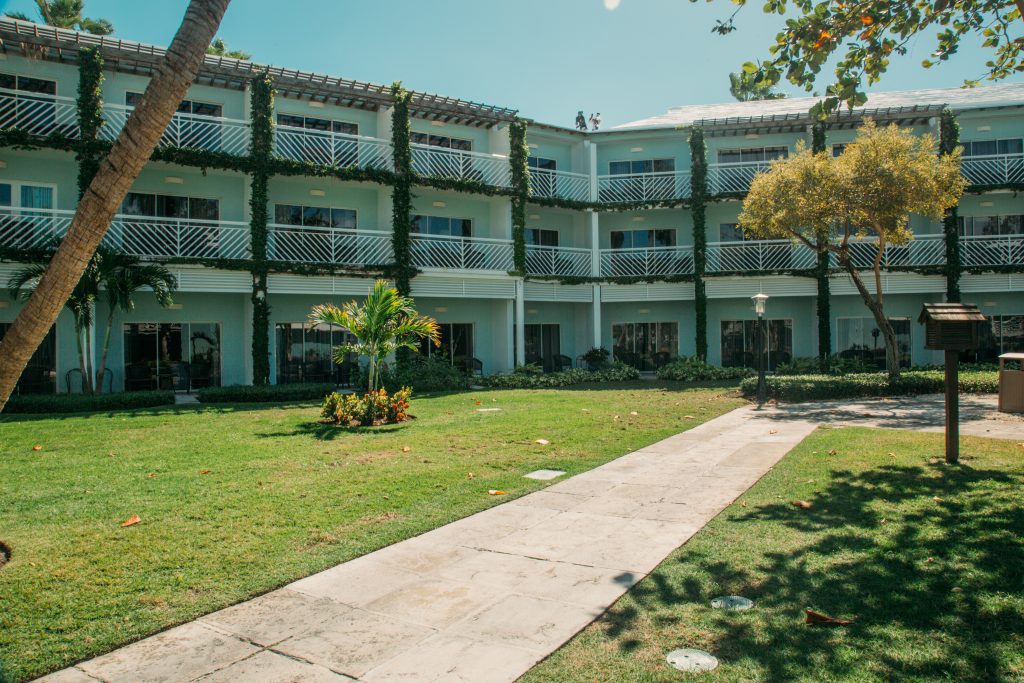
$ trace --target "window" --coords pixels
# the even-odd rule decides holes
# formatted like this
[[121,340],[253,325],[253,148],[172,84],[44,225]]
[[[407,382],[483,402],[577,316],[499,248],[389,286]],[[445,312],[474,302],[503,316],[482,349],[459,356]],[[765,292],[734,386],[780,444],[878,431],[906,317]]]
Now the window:
[[357,212],[352,209],[274,204],[274,224],[298,227],[302,229],[272,230],[268,236],[268,249],[275,260],[326,263],[355,263],[358,259],[358,237],[354,232],[357,226]]
[[676,245],[676,229],[650,229],[648,230],[613,230],[610,234],[611,249],[630,249],[660,247],[671,247]]
[[982,327],[980,338],[980,344],[978,350],[961,353],[961,360],[971,362],[997,363],[999,354],[1015,352],[1024,352],[1024,315],[998,315],[988,316],[989,324]]
[[50,235],[56,235],[57,231],[53,215],[45,211],[35,211],[31,209],[53,209],[54,203],[55,187],[23,183],[16,181],[0,182],[0,235],[3,241],[3,246],[14,249],[20,248],[29,249],[44,246]]
[[538,196],[547,197],[556,196],[557,192],[557,178],[554,172],[557,167],[556,160],[533,156],[529,156],[528,161],[529,170],[531,174],[530,181],[533,192]]
[[653,371],[670,362],[678,356],[678,323],[674,322],[613,323],[612,329],[614,358],[643,371]]
[[178,256],[200,258],[211,258],[219,256],[220,227],[214,222],[220,220],[218,199],[133,192],[129,192],[122,204],[121,213],[126,216],[138,216],[141,220],[124,220],[112,227],[111,234],[114,240],[120,240],[121,247],[130,253],[148,256]]
[[304,116],[279,113],[277,119],[278,125],[286,126],[314,131],[340,133],[348,135],[359,135],[359,127],[356,123]]
[[356,337],[342,327],[320,323],[310,328],[306,322],[276,323],[276,383],[281,384],[306,382],[348,384],[353,370],[359,361],[355,353],[350,354],[341,366],[334,362],[334,349],[339,346],[356,342]]
[[57,83],[54,81],[21,75],[17,75],[4,73],[0,73],[0,88],[29,93],[33,93],[56,96],[57,92]]
[[16,94],[0,93],[0,128],[18,128],[35,135],[47,135],[57,132],[71,133],[77,123],[64,124],[58,125],[56,121],[56,102],[51,98],[57,94],[57,85],[54,81],[19,75],[0,73],[0,88],[16,92]]
[[1024,139],[1020,138],[1009,138],[1003,139],[976,141],[966,141],[961,143],[964,149],[963,154],[964,157],[973,156],[1018,155],[1024,153]]
[[788,157],[788,148],[784,146],[776,146],[772,147],[750,148],[719,150],[717,154],[718,163],[746,163],[767,162],[778,159],[784,159]]
[[960,236],[1024,235],[1024,215],[1007,215],[1005,216],[960,216],[957,222]]
[[[757,342],[758,320],[722,320],[721,325],[721,363],[723,367],[757,367]],[[764,350],[766,367],[773,370],[781,363],[791,362],[792,358],[792,320],[788,319],[766,320],[767,346]]]
[[121,211],[124,215],[169,218],[182,218],[214,221],[219,220],[219,200],[207,198],[144,193],[136,192],[129,192],[123,202]]
[[557,163],[554,159],[532,156],[528,156],[528,166],[531,171],[555,171],[557,168]]
[[838,157],[842,155],[849,143],[836,143],[832,145],[832,157]]
[[[52,394],[56,392],[57,384],[56,359],[56,336],[55,327],[51,327],[43,341],[32,356],[17,383],[14,391],[16,395],[33,394]],[[12,323],[0,322],[0,341],[5,336]]]
[[[884,336],[876,325],[874,318],[838,318],[836,349],[839,356],[843,358],[859,359],[868,365],[882,370],[886,368],[885,345]],[[898,354],[901,367],[911,367],[911,322],[909,318],[890,318],[889,321],[896,333]]]
[[167,390],[186,390],[210,386],[219,386],[221,381],[221,328],[219,323],[199,322],[171,323],[131,323],[123,325],[125,376],[125,391],[162,389]]
[[471,323],[439,323],[440,339],[440,346],[436,346],[427,339],[420,340],[420,353],[428,357],[436,357],[443,358],[456,365],[462,365],[465,360],[474,358],[473,327]]
[[275,204],[274,222],[282,225],[353,230],[357,228],[357,210],[329,207],[319,207],[279,204]]
[[[221,104],[195,101],[186,99],[180,103],[176,113],[189,115],[178,119],[164,132],[164,142],[175,146],[204,149],[210,151],[221,151],[221,122],[216,120],[223,116],[223,108]],[[142,93],[127,91],[125,98],[126,107],[136,107],[142,97]],[[191,117],[205,117],[212,120],[205,120]]]
[[[185,99],[180,103],[176,113],[213,117],[222,117],[223,113],[223,109],[222,105],[215,103],[202,102]],[[142,93],[127,91],[125,98],[125,104],[129,107],[136,107],[142,98]]]
[[549,372],[561,370],[566,358],[556,358],[561,355],[560,346],[560,324],[524,324],[524,342],[525,360],[527,364],[536,364],[541,366],[545,372]]
[[415,144],[427,145],[433,147],[437,147],[454,151],[472,151],[473,145],[471,140],[456,138],[445,136],[415,132],[411,132],[411,142]]
[[614,175],[633,175],[666,172],[675,172],[675,158],[663,158],[661,159],[654,159],[623,161],[613,161],[609,162],[609,174]]
[[413,215],[412,220],[412,232],[427,235],[439,235],[457,237],[472,237],[472,220],[446,217],[419,215]]
[[720,225],[720,242],[741,242],[745,241],[745,233],[739,226],[737,223],[724,223]]
[[467,152],[472,152],[473,144],[471,140],[462,139],[439,135],[413,132],[411,136],[411,143],[430,147],[434,153],[422,153],[414,149],[412,156],[412,170],[417,174],[456,178],[473,177],[479,180],[479,174],[474,173],[473,162]]
[[344,167],[357,165],[359,161],[359,141],[353,138],[359,135],[359,127],[356,123],[288,114],[278,114],[277,121],[279,125],[298,130],[278,130],[277,150],[286,157],[324,165]]
[[559,244],[559,234],[557,230],[544,229],[538,228],[527,228],[525,231],[525,241],[527,245],[538,246],[557,247]]

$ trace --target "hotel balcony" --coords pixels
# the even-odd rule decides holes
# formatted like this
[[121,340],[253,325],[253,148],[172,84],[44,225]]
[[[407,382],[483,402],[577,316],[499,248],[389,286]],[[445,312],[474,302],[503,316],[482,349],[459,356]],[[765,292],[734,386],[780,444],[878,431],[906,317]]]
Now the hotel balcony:
[[600,202],[607,203],[661,201],[684,199],[689,198],[691,194],[690,171],[671,171],[649,173],[602,175],[598,176],[598,198]]
[[578,202],[590,202],[590,176],[585,174],[553,170],[537,169],[533,168],[529,170],[530,176],[530,187],[532,196],[536,198],[551,199],[559,199]]
[[577,248],[528,245],[526,249],[526,270],[529,275],[548,276],[584,277],[591,275],[592,257],[592,251],[587,248]]
[[1024,155],[1015,154],[1007,155],[975,156],[963,157],[961,161],[961,172],[971,185],[981,186],[1000,185],[1014,183],[1024,183]]
[[708,165],[708,191],[711,195],[734,194],[743,194],[747,192],[754,177],[759,173],[768,170],[771,165],[772,161],[756,161],[754,162],[715,163]]
[[0,130],[17,129],[29,134],[43,137],[56,134],[76,139],[80,134],[77,116],[77,104],[73,98],[4,89],[0,89]]
[[421,176],[480,182],[492,186],[507,189],[511,187],[511,170],[509,160],[506,156],[476,152],[455,150],[414,143],[412,143],[412,171]]
[[[242,120],[182,113],[175,113],[158,143],[158,147],[169,147],[192,148],[238,156],[248,156],[250,143],[250,122]],[[102,110],[105,125],[100,128],[99,138],[112,142],[118,137],[134,107],[106,103]]]
[[440,235],[412,234],[410,243],[412,262],[415,267],[429,269],[450,269],[509,272],[514,268],[513,259],[513,244],[511,240],[470,237],[456,237]]
[[960,238],[960,262],[965,267],[1024,266],[1024,235],[1014,235],[988,236],[973,236]]
[[[945,243],[944,235],[939,234],[919,235],[907,244],[899,246],[886,244],[881,263],[883,268],[901,268],[939,266],[946,264]],[[853,262],[860,269],[871,269],[878,252],[877,238],[850,240],[850,251]],[[838,267],[833,256],[830,263],[831,267]],[[963,241],[974,238],[962,238]]]
[[692,274],[694,270],[693,250],[692,246],[677,246],[673,247],[662,247],[619,249],[601,249],[600,254],[600,271],[602,277],[666,277]]
[[344,168],[351,167],[380,170],[393,170],[393,148],[388,140],[329,131],[323,131],[279,125],[275,127],[274,151],[277,156],[291,160]]
[[364,267],[388,265],[394,263],[391,232],[371,230],[353,230],[305,227],[277,224],[268,224],[268,260],[276,261],[316,264],[328,264],[351,267]]
[[816,253],[805,245],[788,240],[764,240],[758,241],[724,242],[708,243],[706,251],[706,272],[711,273],[729,273],[774,272],[813,269],[817,263]]

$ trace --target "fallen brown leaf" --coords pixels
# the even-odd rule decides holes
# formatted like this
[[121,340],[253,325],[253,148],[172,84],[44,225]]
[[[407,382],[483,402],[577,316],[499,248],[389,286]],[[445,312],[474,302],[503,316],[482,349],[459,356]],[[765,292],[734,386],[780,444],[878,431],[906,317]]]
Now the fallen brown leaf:
[[411,451],[411,447],[407,446],[405,446],[402,448],[402,452],[409,452]]
[[636,411],[631,411],[630,414],[632,416],[637,416],[638,414],[638,412]]
[[830,455],[837,455],[838,452],[837,449],[832,448],[828,453]]
[[199,469],[199,474],[204,475],[210,474],[211,472],[211,470],[207,469],[201,469],[200,471]]
[[469,479],[473,479],[475,478],[475,474],[471,472],[468,472],[467,477]]
[[941,497],[935,496],[931,499],[935,502],[942,502],[943,500]]
[[769,431],[770,436],[778,433],[778,431],[777,429],[773,429]]
[[538,439],[534,442],[540,445],[549,445],[549,441],[545,439]]
[[854,620],[849,620],[837,618],[822,614],[806,608],[806,623],[814,625],[831,625],[835,626],[852,624]]
[[40,451],[42,450],[42,446],[38,444],[32,446],[32,450],[35,451]]
[[151,478],[156,478],[157,474],[153,472],[151,472],[147,474],[147,477],[153,479]]
[[685,414],[684,419],[695,419],[695,417],[691,415],[686,415]]
[[120,527],[127,527],[135,525],[141,522],[140,516],[136,514],[131,516],[123,522],[121,523]]
[[791,501],[791,505],[798,508],[805,509],[809,509],[812,507],[812,503],[804,500],[795,500]]
[[506,492],[502,490],[497,490],[493,489],[488,491],[488,494],[498,496],[502,495],[506,495]]

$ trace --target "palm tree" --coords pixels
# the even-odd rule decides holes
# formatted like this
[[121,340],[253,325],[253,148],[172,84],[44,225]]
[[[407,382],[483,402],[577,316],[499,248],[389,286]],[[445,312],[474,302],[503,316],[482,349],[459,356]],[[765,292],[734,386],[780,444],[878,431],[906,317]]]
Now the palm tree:
[[239,60],[248,60],[252,57],[249,53],[239,50],[229,50],[225,42],[222,38],[215,38],[207,49],[207,54],[218,56],[231,58]]
[[348,355],[354,352],[369,359],[367,384],[369,393],[376,391],[379,383],[379,367],[388,355],[400,348],[417,349],[420,340],[428,339],[436,345],[440,345],[440,332],[436,320],[416,313],[413,298],[403,296],[385,280],[377,280],[362,305],[353,300],[340,308],[331,304],[316,305],[309,315],[310,326],[324,323],[339,326],[347,330],[357,338],[357,343],[343,345],[334,349],[334,362],[341,365]]
[[[35,0],[42,23],[59,28],[78,30],[97,35],[108,35],[113,33],[114,27],[110,20],[87,18],[83,16],[84,8],[84,0]],[[7,12],[5,16],[24,21],[34,21],[26,15],[20,12]]]
[[773,86],[766,82],[757,82],[756,73],[742,72],[729,74],[730,86],[730,94],[740,102],[783,99],[787,96],[774,90]]
[[191,0],[175,37],[159,64],[142,97],[80,200],[66,235],[35,289],[0,343],[0,412],[4,407],[28,361],[45,337],[81,278],[128,191],[147,162],[201,66],[205,53],[219,26],[230,0]]

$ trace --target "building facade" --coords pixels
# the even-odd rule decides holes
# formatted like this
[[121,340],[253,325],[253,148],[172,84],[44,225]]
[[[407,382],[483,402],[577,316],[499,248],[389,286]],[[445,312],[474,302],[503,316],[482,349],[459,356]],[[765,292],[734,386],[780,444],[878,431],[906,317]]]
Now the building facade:
[[[105,243],[172,268],[180,285],[168,310],[142,292],[133,311],[117,313],[107,363],[114,390],[248,383],[268,374],[272,383],[339,379],[328,358],[347,332],[305,325],[312,305],[362,297],[376,276],[392,278],[442,325],[442,347],[423,351],[489,374],[532,361],[551,369],[577,364],[587,349],[601,347],[646,372],[677,357],[704,353],[712,364],[751,365],[754,357],[752,294],[767,293],[770,366],[825,351],[880,364],[884,345],[850,280],[804,247],[785,241],[751,241],[735,227],[742,200],[753,176],[806,141],[839,152],[865,118],[934,134],[948,144],[957,127],[970,189],[946,225],[915,217],[914,241],[884,253],[886,309],[895,323],[905,364],[922,365],[942,360],[924,348],[922,332],[913,321],[922,304],[957,296],[980,305],[992,324],[979,360],[1024,347],[1024,201],[1016,195],[1024,182],[1024,84],[874,95],[866,108],[837,115],[815,134],[807,99],[678,107],[658,117],[599,132],[583,132],[520,119],[513,110],[219,57],[207,57],[195,83],[110,227]],[[163,49],[3,18],[0,25],[0,285],[66,231],[79,195],[79,168],[110,146],[144,90]],[[78,358],[71,316],[64,311],[18,387],[25,393],[75,390]],[[82,97],[100,70],[99,127],[84,123],[90,99]],[[0,292],[0,336],[20,308],[11,291]],[[867,268],[876,253],[871,239],[856,246]],[[106,305],[101,298],[96,318],[106,319]],[[270,123],[269,145],[260,142]]]

